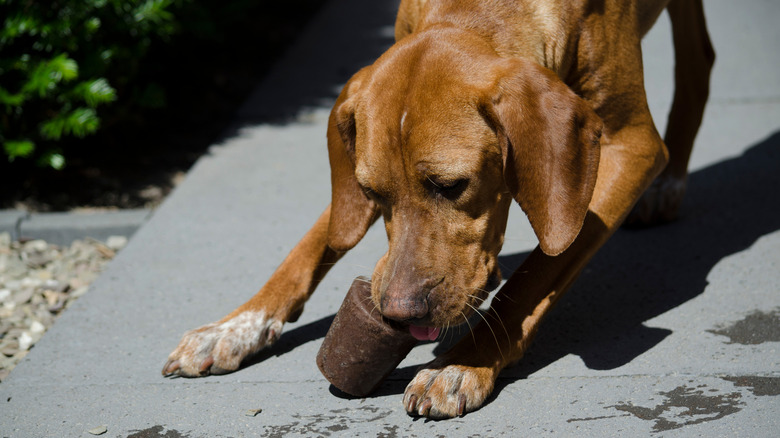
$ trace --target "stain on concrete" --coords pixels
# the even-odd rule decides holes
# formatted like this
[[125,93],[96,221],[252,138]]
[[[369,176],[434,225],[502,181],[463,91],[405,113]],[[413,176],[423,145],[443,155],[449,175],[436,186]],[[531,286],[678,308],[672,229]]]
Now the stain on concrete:
[[654,422],[652,432],[661,432],[680,428],[685,426],[718,420],[729,415],[739,412],[744,404],[741,400],[741,394],[737,392],[718,395],[705,395],[702,385],[696,388],[685,386],[680,386],[668,392],[659,392],[665,398],[661,403],[651,408],[634,405],[630,403],[623,403],[609,407],[634,415],[638,418]]
[[733,383],[739,387],[746,387],[756,396],[776,396],[780,395],[780,377],[744,376],[727,376],[721,378]]
[[[354,408],[347,408],[332,410],[327,413],[310,415],[293,415],[294,421],[290,424],[266,427],[262,436],[272,438],[283,437],[293,433],[308,436],[322,436],[326,437],[343,435],[343,432],[348,431],[352,425],[364,423],[372,423],[380,421],[390,415],[393,411],[388,409],[384,409],[374,406],[367,405]],[[392,438],[398,437],[397,430],[388,426],[384,426],[384,432],[381,436]],[[378,423],[377,428],[382,427]]]
[[164,426],[158,425],[142,430],[135,430],[126,438],[189,438],[189,435],[182,434],[182,433],[173,429],[166,429]]
[[298,427],[300,424],[300,422],[294,422],[289,424],[276,426],[267,427],[264,434],[261,436],[271,438],[281,438],[286,436],[294,431],[299,431]]
[[724,327],[719,327],[715,329],[706,331],[714,334],[728,337],[730,340],[727,344],[732,344],[736,343],[746,345],[754,345],[769,342],[780,342],[780,308],[767,312],[757,310],[749,314],[741,320]]
[[396,438],[400,436],[398,432],[399,428],[397,425],[390,426],[385,424],[384,430],[377,432],[377,438]]

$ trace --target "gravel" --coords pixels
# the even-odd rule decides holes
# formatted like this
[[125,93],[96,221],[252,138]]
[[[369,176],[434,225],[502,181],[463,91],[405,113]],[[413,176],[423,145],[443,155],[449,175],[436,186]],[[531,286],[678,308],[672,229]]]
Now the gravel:
[[33,240],[25,242],[12,241],[9,233],[0,233],[0,382],[2,382],[55,321],[57,317],[76,299],[86,293],[91,282],[97,277],[104,267],[127,242],[127,238],[120,236],[109,237],[105,243],[92,239],[78,240],[66,247],[60,247],[41,240]]

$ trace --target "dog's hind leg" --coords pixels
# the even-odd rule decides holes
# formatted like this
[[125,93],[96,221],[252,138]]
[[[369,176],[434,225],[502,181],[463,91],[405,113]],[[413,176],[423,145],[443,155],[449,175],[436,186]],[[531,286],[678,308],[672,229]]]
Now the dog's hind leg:
[[675,54],[675,91],[664,140],[669,152],[670,157],[668,165],[647,190],[625,222],[630,225],[648,225],[670,221],[676,219],[686,188],[688,163],[696,135],[701,124],[705,107],[709,93],[710,73],[714,64],[715,54],[708,34],[701,0],[672,0],[667,7],[671,22]]

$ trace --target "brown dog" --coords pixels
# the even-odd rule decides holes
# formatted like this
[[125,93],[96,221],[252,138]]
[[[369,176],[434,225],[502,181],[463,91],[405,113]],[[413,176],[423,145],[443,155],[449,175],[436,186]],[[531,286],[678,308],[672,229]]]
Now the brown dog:
[[[455,416],[479,408],[491,392],[499,371],[522,356],[544,315],[570,286],[586,263],[635,208],[631,220],[647,223],[673,218],[685,188],[688,157],[702,117],[714,55],[705,26],[701,0],[572,0],[403,0],[396,21],[396,43],[372,65],[359,71],[345,86],[332,111],[327,134],[332,177],[332,203],[256,296],[220,321],[186,333],[162,371],[166,375],[198,376],[235,371],[243,359],[277,340],[285,321],[294,321],[321,278],[342,254],[357,244],[371,224],[383,216],[390,248],[377,264],[373,276],[372,300],[385,317],[411,323],[416,337],[435,338],[439,330],[462,323],[501,280],[497,262],[512,198],[522,206],[539,240],[539,246],[499,291],[486,320],[500,321],[502,336],[495,337],[485,323],[453,348],[422,368],[406,389],[403,403],[410,414],[438,418]],[[654,127],[644,93],[640,41],[665,7],[671,16],[676,55],[676,88],[665,144]]]

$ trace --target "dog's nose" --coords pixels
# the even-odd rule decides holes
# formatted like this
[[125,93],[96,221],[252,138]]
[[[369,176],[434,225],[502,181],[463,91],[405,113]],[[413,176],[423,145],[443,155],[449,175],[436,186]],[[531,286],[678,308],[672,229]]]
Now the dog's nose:
[[404,321],[424,318],[428,313],[427,293],[425,296],[397,297],[390,296],[386,294],[381,300],[380,309],[381,313],[387,318],[398,321]]
[[380,307],[380,312],[387,318],[398,321],[421,320],[425,319],[429,313],[429,296],[433,288],[443,281],[443,279],[428,279],[426,280],[410,282],[402,281],[391,281],[384,289],[381,294]]

